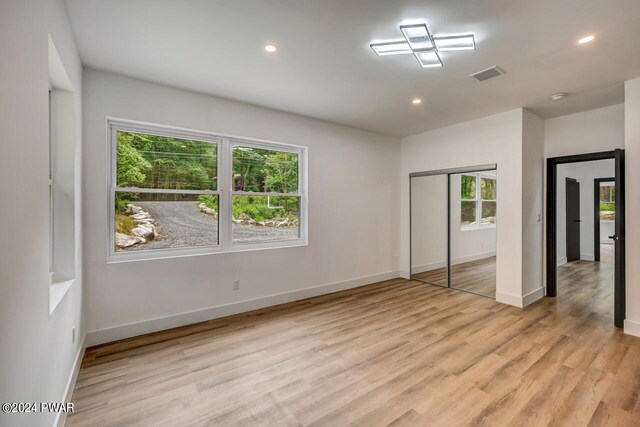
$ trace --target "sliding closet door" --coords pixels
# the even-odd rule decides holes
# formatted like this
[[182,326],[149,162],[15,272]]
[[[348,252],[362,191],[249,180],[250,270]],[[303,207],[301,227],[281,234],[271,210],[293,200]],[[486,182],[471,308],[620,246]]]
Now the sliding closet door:
[[478,172],[468,172],[450,175],[450,287],[491,297],[495,297],[496,287],[496,237],[497,187],[497,174],[495,170]]
[[413,177],[410,179],[411,225],[411,277],[435,285],[448,286],[447,257],[447,181],[449,177],[445,174]]

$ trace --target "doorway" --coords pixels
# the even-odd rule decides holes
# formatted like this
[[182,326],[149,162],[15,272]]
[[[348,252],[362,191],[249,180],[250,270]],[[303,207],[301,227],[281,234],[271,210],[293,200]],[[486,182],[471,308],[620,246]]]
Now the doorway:
[[[573,286],[594,282],[586,277],[587,271],[603,274],[607,271],[612,271],[612,288],[613,293],[612,310],[613,322],[616,327],[622,327],[625,316],[625,267],[624,166],[624,150],[619,149],[611,151],[558,157],[547,159],[547,176],[546,221],[547,227],[546,250],[547,297],[554,297],[558,296],[558,285],[563,286],[562,280],[572,276]],[[609,159],[612,167],[614,174],[613,183],[615,187],[615,203],[607,206],[612,209],[615,217],[614,232],[611,236],[613,244],[605,249],[607,257],[602,256],[602,247],[598,245],[599,252],[591,243],[596,241],[596,232],[599,237],[602,231],[595,227],[591,228],[591,222],[583,222],[580,217],[590,211],[594,216],[593,225],[597,221],[600,228],[600,203],[591,192],[596,190],[591,185],[594,179],[587,180],[585,173],[581,179],[575,179],[578,184],[582,180],[584,186],[576,186],[565,180],[566,187],[561,187],[558,181],[569,165],[583,165],[587,162],[595,162]],[[582,236],[577,261],[575,257],[575,247],[569,249],[569,234],[577,231],[569,229],[574,224],[589,224],[589,228],[581,231],[578,225],[578,234]],[[576,212],[571,205],[580,205],[586,199],[595,204],[593,209],[582,209]],[[559,217],[559,209],[563,208],[559,194],[560,190],[565,191],[566,208],[566,217]],[[566,234],[566,259],[561,255],[562,247],[558,235]],[[610,268],[599,267],[595,262],[604,262],[610,260]],[[576,194],[576,187],[580,200],[576,201],[575,194],[569,199],[569,191]],[[593,238],[583,239],[588,231],[593,232]],[[611,179],[610,173],[596,179]],[[595,267],[590,269],[585,267],[590,263]],[[593,255],[588,253],[592,247]],[[558,278],[561,271],[562,277]],[[598,182],[598,194],[600,185]]]
[[575,261],[580,259],[580,225],[581,221],[580,212],[580,184],[576,179],[566,177],[565,182],[566,207],[565,211],[566,243],[566,254],[567,262]]
[[454,289],[489,297],[495,298],[496,288],[497,175],[496,165],[485,165],[472,167],[422,172],[410,174],[410,264],[411,278],[429,284]]

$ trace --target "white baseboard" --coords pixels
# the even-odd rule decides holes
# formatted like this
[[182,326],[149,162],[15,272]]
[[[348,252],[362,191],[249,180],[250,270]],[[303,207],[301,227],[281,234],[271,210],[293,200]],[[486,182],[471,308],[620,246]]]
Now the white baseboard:
[[412,270],[413,274],[417,274],[429,271],[435,270],[441,268],[446,267],[446,263],[445,261],[441,261],[439,262],[434,262],[420,265],[412,267]]
[[523,296],[521,296],[500,292],[496,293],[496,301],[502,303],[510,305],[521,308],[523,308],[544,297],[544,289],[545,288],[541,287]]
[[594,254],[590,254],[586,253],[587,254],[580,254],[580,259],[582,260],[591,261],[595,261],[595,257]]
[[545,296],[545,289],[541,287],[527,294],[522,297],[523,307],[525,307],[541,299]]
[[634,336],[640,337],[640,322],[628,320],[629,319],[625,319],[624,321],[623,328],[623,332],[626,334]]
[[145,334],[164,330],[259,309],[276,305],[349,289],[399,277],[399,271],[395,270],[375,275],[339,282],[263,297],[217,306],[195,311],[184,313],[93,331],[87,333],[85,342],[87,347]]
[[[61,403],[67,403],[71,402],[72,395],[74,390],[78,375],[84,355],[86,347],[85,348],[86,334],[83,338],[73,364],[62,398]],[[65,425],[67,413],[60,411],[55,416],[53,424],[54,427],[62,427]]]
[[561,257],[563,258],[558,259],[557,264],[557,266],[559,266],[563,265],[567,263],[567,258],[565,257]]
[[[478,260],[491,257],[496,256],[496,251],[490,251],[488,252],[480,253],[456,258],[451,261],[451,265],[456,265],[464,263]],[[417,274],[442,268],[446,267],[446,261],[440,261],[436,262],[433,262],[412,267],[413,274]]]
[[451,264],[454,265],[465,263],[491,257],[496,256],[496,251],[494,250],[495,251],[490,251],[456,258],[451,260]]

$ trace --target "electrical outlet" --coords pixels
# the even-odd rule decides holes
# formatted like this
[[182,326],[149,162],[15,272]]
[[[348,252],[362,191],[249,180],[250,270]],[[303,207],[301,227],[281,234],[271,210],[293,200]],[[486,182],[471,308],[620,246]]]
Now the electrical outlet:
[[541,222],[541,215],[539,212],[537,215],[537,222]]
[[234,280],[233,283],[233,290],[239,290],[240,285],[240,281],[238,280]]
[[75,343],[76,339],[76,328],[75,324],[72,328],[72,343]]

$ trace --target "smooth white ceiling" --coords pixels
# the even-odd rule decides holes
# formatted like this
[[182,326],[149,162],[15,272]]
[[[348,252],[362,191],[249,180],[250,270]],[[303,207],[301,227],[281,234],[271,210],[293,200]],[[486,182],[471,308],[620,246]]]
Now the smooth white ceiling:
[[[546,118],[623,102],[623,81],[640,76],[640,0],[629,0],[199,0],[67,0],[68,6],[82,60],[86,66],[401,137],[523,106]],[[369,47],[370,41],[399,38],[399,23],[426,19],[433,34],[475,32],[477,51],[442,53],[444,68],[422,69],[412,56],[377,57]],[[494,65],[500,66],[508,74],[480,83],[467,76]],[[561,90],[571,95],[559,103],[550,101],[548,96]],[[597,39],[589,45],[577,45],[577,38],[594,33]],[[280,47],[276,55],[267,55],[262,47],[270,41]],[[424,99],[420,107],[410,104],[413,97]]]

